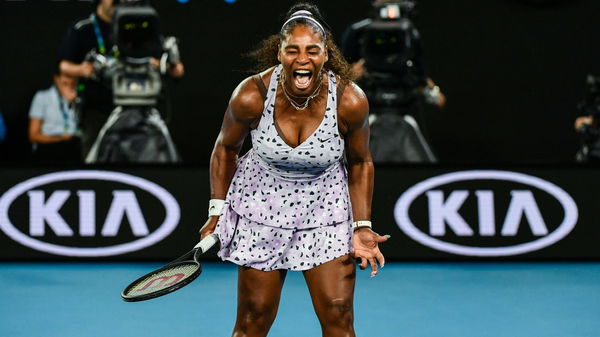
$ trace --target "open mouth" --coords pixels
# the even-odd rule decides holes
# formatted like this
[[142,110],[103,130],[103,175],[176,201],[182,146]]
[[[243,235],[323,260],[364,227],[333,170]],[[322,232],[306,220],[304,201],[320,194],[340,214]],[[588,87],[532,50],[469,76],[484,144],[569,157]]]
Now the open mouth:
[[309,70],[297,70],[293,71],[293,81],[296,88],[301,89],[306,89],[310,86],[312,78],[313,73]]

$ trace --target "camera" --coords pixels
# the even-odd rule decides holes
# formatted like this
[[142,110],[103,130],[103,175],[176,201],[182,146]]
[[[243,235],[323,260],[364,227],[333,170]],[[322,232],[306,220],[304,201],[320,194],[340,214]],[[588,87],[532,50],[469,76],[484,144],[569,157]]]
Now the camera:
[[[116,9],[114,14],[112,28],[115,45],[112,56],[105,56],[98,53],[94,50],[87,54],[86,60],[93,62],[95,71],[94,77],[112,87],[114,105],[119,106],[155,106],[162,89],[162,76],[166,74],[170,66],[180,61],[177,39],[173,37],[161,38],[159,27],[159,17],[155,9],[146,1],[115,1]],[[150,61],[160,55],[158,67]]]
[[407,72],[407,68],[414,66],[411,53],[416,30],[410,18],[414,8],[414,2],[409,1],[394,3],[375,3],[374,8],[375,16],[373,20],[366,28],[362,43],[362,50],[367,68],[376,71],[399,73]]
[[391,106],[408,105],[413,103],[418,94],[416,88],[423,85],[423,74],[417,63],[418,52],[420,37],[411,19],[414,14],[415,2],[407,0],[396,2],[374,3],[374,16],[371,22],[366,26],[361,39],[361,53],[365,61],[365,67],[368,71],[361,83],[368,93],[369,97],[373,104],[381,106]]
[[104,83],[112,88],[114,108],[85,159],[86,163],[109,162],[154,162],[171,163],[180,161],[179,157],[166,125],[156,107],[163,88],[163,79],[170,67],[180,61],[177,39],[173,37],[162,38],[159,27],[159,16],[149,1],[115,1],[115,10],[112,21],[114,48],[111,56],[106,56],[93,51],[89,53],[87,59],[94,63],[95,79]]

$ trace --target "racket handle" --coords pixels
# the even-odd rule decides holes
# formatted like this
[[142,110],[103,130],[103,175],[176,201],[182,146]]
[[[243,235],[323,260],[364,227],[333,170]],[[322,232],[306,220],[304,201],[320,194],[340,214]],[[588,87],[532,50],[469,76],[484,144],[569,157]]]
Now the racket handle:
[[218,238],[217,234],[212,234],[202,239],[194,248],[200,248],[201,252],[203,253],[210,249],[218,240]]

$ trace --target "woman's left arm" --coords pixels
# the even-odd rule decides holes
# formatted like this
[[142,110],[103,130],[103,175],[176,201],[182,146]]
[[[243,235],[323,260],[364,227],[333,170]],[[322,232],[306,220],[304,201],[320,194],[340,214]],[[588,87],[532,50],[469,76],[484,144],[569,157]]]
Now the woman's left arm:
[[[348,183],[354,221],[371,221],[371,208],[374,180],[374,167],[369,148],[369,127],[368,118],[369,106],[365,95],[359,87],[350,82],[343,95],[340,104],[338,113],[340,121],[340,128],[345,140],[348,165]],[[381,266],[386,262],[377,244],[387,240],[387,236],[380,236],[369,227],[359,227],[354,230],[353,241],[353,257],[361,259],[360,268],[365,269],[369,263],[371,267],[371,276],[375,276],[378,270],[377,263]]]

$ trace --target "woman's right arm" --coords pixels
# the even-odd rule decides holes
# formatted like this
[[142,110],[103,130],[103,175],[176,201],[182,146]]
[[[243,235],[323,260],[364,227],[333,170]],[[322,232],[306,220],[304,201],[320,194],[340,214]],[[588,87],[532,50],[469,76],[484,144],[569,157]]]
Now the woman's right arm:
[[[210,175],[211,199],[219,199],[224,200],[227,194],[232,179],[237,167],[237,160],[239,152],[248,133],[251,128],[261,117],[263,108],[263,100],[256,84],[250,77],[241,83],[233,93],[224,117],[220,132],[215,143],[210,162]],[[202,238],[214,232],[219,216],[211,216],[201,229],[200,232]]]
[[28,135],[30,143],[46,144],[50,143],[54,143],[62,141],[66,141],[72,139],[72,136],[67,134],[59,135],[46,135],[41,132],[42,119],[34,118],[30,118],[29,121]]
[[59,64],[60,72],[67,75],[67,76],[81,78],[87,78],[91,76],[95,71],[93,63],[85,61],[79,64],[66,60],[62,60]]

